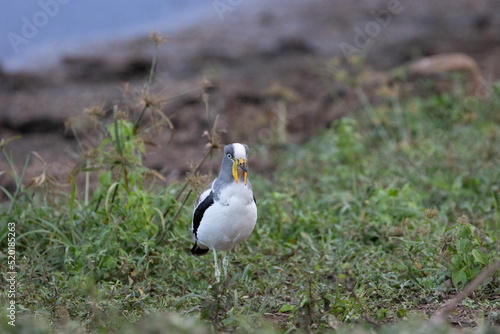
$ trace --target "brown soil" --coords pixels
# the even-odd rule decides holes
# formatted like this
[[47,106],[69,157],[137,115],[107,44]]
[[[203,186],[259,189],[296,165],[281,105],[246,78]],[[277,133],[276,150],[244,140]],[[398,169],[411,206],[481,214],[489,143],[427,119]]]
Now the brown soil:
[[[282,0],[257,11],[244,6],[226,14],[223,22],[204,22],[197,26],[170,35],[167,43],[160,48],[158,59],[159,65],[153,89],[158,99],[174,96],[199,86],[205,75],[215,85],[209,90],[211,116],[219,115],[219,127],[226,130],[223,142],[274,143],[276,112],[281,98],[287,94],[287,142],[300,144],[316,132],[329,126],[332,121],[357,109],[359,105],[350,90],[328,77],[324,66],[331,57],[344,57],[340,47],[346,43],[357,48],[370,66],[382,72],[423,56],[460,51],[474,58],[487,81],[497,80],[500,76],[500,2],[493,0],[471,1],[444,0],[440,1],[424,0],[420,1],[400,0],[395,14],[391,14],[377,31],[374,11],[388,10],[388,1],[317,0],[309,2]],[[115,103],[123,107],[122,86],[128,81],[133,90],[142,87],[151,63],[153,45],[148,37],[132,41],[111,43],[68,56],[55,68],[34,73],[0,74],[0,138],[22,135],[21,139],[9,144],[6,151],[11,151],[18,171],[22,169],[28,152],[35,151],[45,160],[45,164],[34,158],[29,165],[25,183],[46,169],[64,183],[76,160],[68,152],[79,152],[75,138],[64,126],[66,119],[82,114],[83,109],[98,105],[110,109]],[[157,169],[169,179],[182,178],[190,160],[199,161],[206,141],[201,135],[209,127],[200,90],[173,100],[162,106],[163,113],[170,117],[175,127],[174,137],[168,130],[152,140],[160,146],[151,149],[145,159],[146,165]],[[269,169],[265,154],[251,159],[253,170],[260,173]],[[0,185],[12,190],[14,185],[10,177],[5,174],[0,177]],[[360,35],[359,30],[372,33],[369,43]],[[91,142],[93,137],[87,129],[81,135]],[[131,105],[130,112],[135,116],[139,111],[139,106]],[[0,158],[0,171],[8,169],[6,162]]]

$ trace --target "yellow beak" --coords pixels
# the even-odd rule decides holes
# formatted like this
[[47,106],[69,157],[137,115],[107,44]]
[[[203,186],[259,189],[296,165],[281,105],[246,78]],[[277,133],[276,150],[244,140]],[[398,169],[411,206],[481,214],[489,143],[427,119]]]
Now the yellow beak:
[[244,174],[244,182],[246,186],[247,174],[248,170],[247,168],[247,164],[245,159],[234,159],[232,169],[232,173],[234,178],[237,184],[239,182],[238,177],[238,167],[239,167],[243,170]]

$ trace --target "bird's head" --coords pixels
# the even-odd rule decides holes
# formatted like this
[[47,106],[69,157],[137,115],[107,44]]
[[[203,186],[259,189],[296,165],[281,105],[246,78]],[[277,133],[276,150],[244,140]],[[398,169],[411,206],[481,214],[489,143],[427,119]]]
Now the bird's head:
[[232,174],[237,184],[239,181],[238,172],[242,171],[244,175],[244,181],[246,186],[246,184],[248,169],[247,163],[248,147],[247,145],[238,143],[233,143],[225,146],[224,151],[224,159],[229,159],[232,165]]

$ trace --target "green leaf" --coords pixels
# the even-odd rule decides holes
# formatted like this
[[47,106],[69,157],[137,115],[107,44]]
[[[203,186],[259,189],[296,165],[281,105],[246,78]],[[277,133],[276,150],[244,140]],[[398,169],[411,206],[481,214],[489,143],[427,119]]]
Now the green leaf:
[[377,312],[376,319],[377,321],[381,321],[385,319],[386,319],[388,312],[388,310],[386,309],[381,309]]
[[115,268],[117,265],[117,260],[115,258],[107,256],[103,262],[103,267],[110,268]]
[[468,245],[470,244],[469,240],[465,239],[461,239],[456,242],[457,252],[458,253],[465,253]]
[[388,191],[388,195],[392,197],[394,197],[398,196],[398,192],[399,193],[397,189],[391,189]]
[[455,287],[458,287],[458,283],[462,283],[462,287],[463,286],[465,285],[467,281],[467,277],[465,272],[462,270],[461,270],[454,272],[452,275],[452,282]]
[[407,315],[407,311],[406,310],[401,308],[402,309],[398,309],[396,315],[397,313],[398,318],[402,318],[406,316]]
[[278,313],[282,313],[287,312],[295,310],[294,309],[291,305],[285,304],[281,306],[278,312]]
[[460,226],[458,230],[458,238],[463,239],[469,238],[471,234],[471,230],[466,226]]
[[480,251],[481,250],[475,249],[472,252],[472,256],[474,257],[475,261],[484,265],[485,264],[487,264],[488,260],[488,259],[487,255]]
[[461,255],[457,253],[453,257],[453,263],[454,267],[458,267],[462,265],[463,259]]

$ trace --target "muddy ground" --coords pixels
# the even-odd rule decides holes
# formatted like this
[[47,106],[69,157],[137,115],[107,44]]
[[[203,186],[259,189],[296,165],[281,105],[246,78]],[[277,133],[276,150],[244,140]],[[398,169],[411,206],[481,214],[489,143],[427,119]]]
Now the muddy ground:
[[[346,52],[366,56],[366,63],[378,71],[384,72],[420,57],[451,52],[462,52],[476,59],[486,82],[500,79],[500,2],[495,0],[462,1],[458,0],[421,0],[361,1],[331,0],[297,1],[283,0],[256,10],[247,4],[235,7],[233,12],[225,13],[224,20],[207,21],[175,33],[164,32],[170,39],[160,47],[157,59],[158,67],[152,90],[157,101],[194,90],[160,105],[160,110],[170,118],[175,128],[156,135],[151,140],[158,146],[149,148],[144,164],[158,170],[168,179],[181,179],[186,172],[188,161],[200,161],[206,140],[201,134],[210,126],[199,87],[205,76],[213,85],[208,89],[211,120],[219,114],[218,128],[226,130],[221,141],[272,144],[282,140],[299,145],[316,132],[329,126],[333,120],[354,111],[359,105],[354,95],[345,84],[337,82],[327,71],[326,65],[331,58],[338,57],[342,66]],[[44,160],[44,164],[36,158],[31,159],[25,183],[46,169],[63,184],[77,160],[73,155],[79,151],[74,135],[64,125],[68,119],[82,114],[85,108],[100,106],[109,111],[116,104],[136,118],[141,106],[134,100],[124,104],[123,87],[128,82],[133,96],[143,87],[151,62],[154,47],[150,39],[146,36],[136,40],[115,42],[91,47],[66,57],[54,68],[28,73],[0,74],[0,138],[22,135],[20,139],[6,146],[12,153],[17,170],[21,170],[28,153],[35,150]],[[272,169],[263,151],[251,159],[252,170],[262,173]],[[286,104],[286,138],[277,128],[279,107]],[[97,144],[92,129],[84,127],[79,130],[84,143]],[[0,184],[11,191],[15,186],[10,177],[5,174],[0,177]],[[0,161],[0,170],[8,169],[3,157]]]

